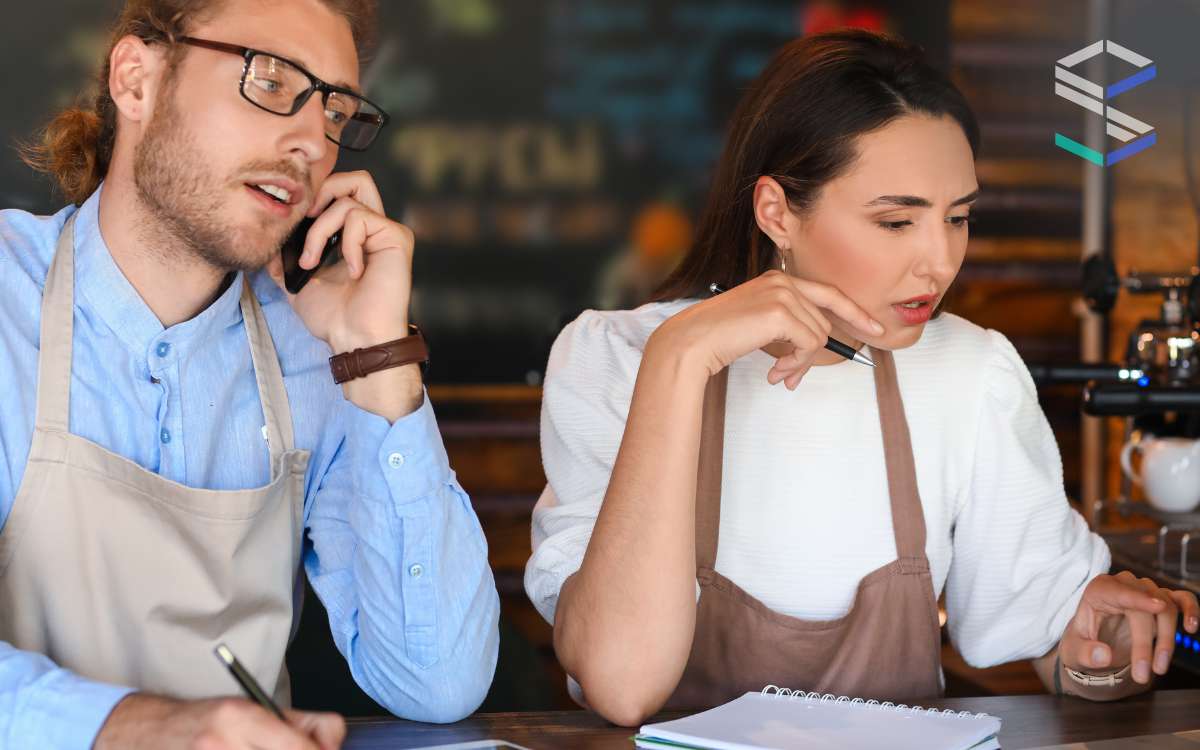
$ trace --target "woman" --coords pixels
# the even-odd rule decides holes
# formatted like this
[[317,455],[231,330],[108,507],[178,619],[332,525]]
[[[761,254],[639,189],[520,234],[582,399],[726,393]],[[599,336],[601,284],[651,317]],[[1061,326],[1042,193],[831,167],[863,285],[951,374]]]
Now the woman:
[[[896,701],[934,697],[942,691],[937,598],[945,589],[950,635],[968,662],[979,667],[1032,657],[1046,686],[1100,700],[1141,691],[1167,670],[1179,611],[1189,632],[1197,632],[1197,598],[1124,574],[1110,577],[1108,549],[1069,506],[1063,491],[1060,456],[1024,364],[1005,336],[936,310],[964,260],[969,209],[978,191],[974,164],[978,125],[960,93],[906,44],[864,31],[806,37],[782,49],[737,108],[693,250],[651,304],[628,312],[587,312],[563,330],[552,352],[545,384],[542,448],[549,484],[534,513],[534,553],[526,568],[526,592],[554,628],[555,651],[590,706],[615,723],[633,725],[662,707],[703,708],[768,684]],[[871,356],[873,369],[822,348],[830,335]],[[731,289],[718,297],[707,294],[712,281]]]

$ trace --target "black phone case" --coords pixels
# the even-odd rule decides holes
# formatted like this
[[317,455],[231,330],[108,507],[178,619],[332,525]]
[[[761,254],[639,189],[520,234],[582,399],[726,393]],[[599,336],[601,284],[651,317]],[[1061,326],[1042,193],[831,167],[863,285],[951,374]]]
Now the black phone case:
[[299,261],[308,232],[317,217],[305,217],[283,243],[281,251],[284,273],[285,286],[289,293],[298,294],[305,285],[319,269],[336,264],[341,259],[340,238],[340,231],[336,232],[330,237],[323,250],[320,262],[313,269],[305,269],[300,266]]

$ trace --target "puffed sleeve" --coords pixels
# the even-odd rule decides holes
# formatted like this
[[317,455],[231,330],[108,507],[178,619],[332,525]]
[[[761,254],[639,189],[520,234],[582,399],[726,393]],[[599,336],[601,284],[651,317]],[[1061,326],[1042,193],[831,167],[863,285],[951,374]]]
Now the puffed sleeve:
[[587,311],[563,330],[551,350],[544,385],[541,418],[541,454],[548,483],[532,514],[532,555],[526,566],[524,582],[527,595],[544,618],[553,625],[560,587],[581,565],[610,477],[623,434],[644,344],[641,333],[612,319],[619,314],[629,323],[631,313],[604,313]]
[[1090,530],[1082,517],[1069,505],[1064,489],[1060,451],[1038,400],[1033,380],[1017,352],[1003,334],[988,330],[990,352],[985,357],[977,435],[971,477],[964,501],[956,514],[953,532],[953,556],[946,587],[948,625],[952,640],[968,663],[979,668],[1043,655],[1060,640],[1089,580],[1110,570],[1110,553],[1104,541]]

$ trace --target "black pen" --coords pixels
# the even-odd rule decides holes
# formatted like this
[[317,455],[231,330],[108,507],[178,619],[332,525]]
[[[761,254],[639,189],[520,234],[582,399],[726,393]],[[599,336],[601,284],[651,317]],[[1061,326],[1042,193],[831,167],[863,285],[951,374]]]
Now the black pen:
[[247,695],[261,706],[275,714],[279,719],[286,722],[286,718],[280,709],[263,690],[248,671],[244,668],[230,649],[222,642],[213,650],[217,657],[228,669]]
[[[855,350],[846,344],[830,336],[823,347],[845,358],[872,367],[876,365],[867,355]],[[714,296],[727,291],[724,287],[719,284],[714,282],[709,285],[709,292]]]

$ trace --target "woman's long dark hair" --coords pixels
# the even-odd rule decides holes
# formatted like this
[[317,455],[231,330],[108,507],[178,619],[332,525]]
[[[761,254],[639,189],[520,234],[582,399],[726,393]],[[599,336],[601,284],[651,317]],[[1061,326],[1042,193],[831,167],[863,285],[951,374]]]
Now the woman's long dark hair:
[[974,154],[978,152],[979,134],[977,122],[964,98],[947,77],[926,63],[920,48],[888,36],[860,30],[843,30],[800,38],[783,47],[753,83],[736,108],[692,249],[654,295],[657,301],[706,296],[710,282],[734,287],[774,267],[775,246],[756,224],[752,195],[758,177],[768,175],[779,181],[793,210],[801,214],[813,205],[822,187],[848,169],[856,155],[855,138],[877,129],[902,116],[915,113],[953,117],[961,126]]

